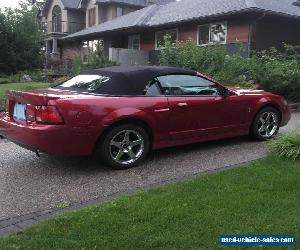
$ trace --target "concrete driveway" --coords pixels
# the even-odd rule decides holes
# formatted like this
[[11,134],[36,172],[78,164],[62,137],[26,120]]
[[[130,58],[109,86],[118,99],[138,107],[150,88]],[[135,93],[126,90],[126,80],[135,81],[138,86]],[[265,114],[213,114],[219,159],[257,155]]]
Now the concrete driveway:
[[[74,203],[108,197],[120,193],[188,177],[205,172],[211,171],[261,158],[266,155],[266,143],[250,141],[248,137],[241,137],[222,141],[199,144],[162,150],[154,152],[142,166],[124,171],[113,171],[92,159],[86,158],[56,158],[45,156],[38,158],[31,152],[4,140],[0,140],[0,221],[7,218],[45,210],[53,208],[62,208]],[[283,128],[281,132],[291,131],[300,125],[300,113],[294,113],[292,120],[287,127]]]

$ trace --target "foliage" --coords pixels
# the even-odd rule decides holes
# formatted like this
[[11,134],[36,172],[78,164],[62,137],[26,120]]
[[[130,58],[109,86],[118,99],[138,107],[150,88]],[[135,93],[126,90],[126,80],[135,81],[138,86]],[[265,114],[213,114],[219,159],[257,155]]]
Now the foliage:
[[39,89],[46,88],[50,86],[50,84],[49,83],[33,82],[31,83],[14,83],[0,84],[0,108],[4,106],[5,100],[5,96],[7,91],[10,90],[24,90]]
[[292,93],[300,92],[300,46],[284,45],[281,51],[274,48],[259,52],[254,52],[249,56],[245,56],[246,54],[241,44],[239,52],[228,56],[224,45],[206,46],[198,46],[195,42],[191,40],[184,43],[182,42],[173,43],[169,37],[166,37],[160,53],[160,64],[165,65],[174,66],[192,69],[212,77],[227,85],[253,86],[253,83],[257,83],[260,88],[270,91],[288,96]]
[[33,82],[48,82],[44,71],[42,70],[38,70],[38,69],[36,70],[27,70],[21,71],[17,73],[9,75],[6,75],[0,76],[0,84],[3,83],[16,83],[20,82],[21,77],[25,74],[30,76]]
[[25,71],[24,72],[24,73],[29,75],[32,78],[33,82],[44,82],[48,79],[45,78],[47,78],[44,72],[42,71],[44,70],[35,70],[27,71],[29,70]]
[[0,72],[6,74],[13,74],[22,70],[29,69],[29,70],[41,67],[43,60],[43,54],[42,49],[44,45],[42,32],[40,30],[40,26],[37,20],[38,9],[37,6],[33,5],[31,0],[24,0],[18,9],[5,8],[4,11],[0,11],[0,32],[1,36],[0,43]]
[[6,84],[10,82],[10,79],[6,77],[0,77],[0,84]]
[[109,249],[221,249],[218,240],[219,236],[224,233],[233,234],[273,234],[279,232],[283,234],[295,234],[296,238],[300,238],[300,201],[299,197],[300,193],[300,162],[289,161],[274,159],[267,159],[253,163],[249,166],[200,177],[194,179],[190,181],[160,187],[112,201],[102,205],[90,207],[54,218],[35,226],[21,234],[0,239],[0,249]]
[[63,61],[58,57],[51,57],[51,55],[48,59],[47,63],[47,67],[53,71],[55,72],[55,71],[59,72],[61,69],[63,65]]
[[15,73],[17,74],[12,74],[8,76],[9,82],[10,83],[16,83],[20,82],[20,73]]
[[285,159],[296,160],[300,160],[300,131],[297,131],[297,132],[284,135],[281,136],[270,143],[270,149],[273,155],[278,156]]
[[117,64],[115,62],[111,61],[105,57],[104,52],[104,48],[100,45],[102,44],[98,44],[96,50],[89,55],[86,62],[85,62],[80,58],[82,57],[77,57],[73,62],[73,72],[71,72],[75,75],[78,75],[82,70],[91,69],[101,68],[105,67],[114,66]]
[[272,48],[266,51],[259,52],[254,56],[261,70],[254,72],[253,76],[257,78],[256,80],[259,82],[261,87],[267,90],[286,95],[290,92],[300,92],[300,46],[296,46],[284,45],[283,51],[280,51],[274,48]]
[[181,42],[173,43],[171,39],[166,35],[165,44],[161,47],[160,62],[162,65],[166,65],[179,67],[192,69],[208,75],[213,75],[220,71],[225,62],[226,52],[224,48],[220,46],[212,47],[214,46],[204,46],[198,47],[193,40],[189,40],[185,43]]

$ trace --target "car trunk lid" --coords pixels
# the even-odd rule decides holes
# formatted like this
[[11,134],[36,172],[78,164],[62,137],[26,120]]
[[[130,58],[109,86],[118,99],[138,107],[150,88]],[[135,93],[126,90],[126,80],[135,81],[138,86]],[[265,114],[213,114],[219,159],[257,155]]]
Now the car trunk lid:
[[47,106],[50,101],[64,98],[71,98],[80,95],[73,91],[69,91],[50,89],[41,89],[43,90],[22,91],[18,91],[12,90],[7,92],[7,106],[6,108],[10,117],[20,121],[25,121],[25,115],[28,105],[39,106]]
[[41,89],[43,90],[22,91],[16,91],[14,90],[8,91],[7,96],[8,100],[13,102],[15,103],[19,103],[37,105],[47,105],[50,100],[54,100],[64,98],[71,98],[75,96],[76,94],[78,97],[78,93],[73,91],[67,91],[51,89]]

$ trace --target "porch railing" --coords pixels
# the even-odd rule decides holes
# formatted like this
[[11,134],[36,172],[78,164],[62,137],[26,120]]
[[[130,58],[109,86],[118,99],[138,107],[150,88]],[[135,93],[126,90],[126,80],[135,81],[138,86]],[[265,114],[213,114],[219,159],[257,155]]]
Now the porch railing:
[[83,23],[73,22],[63,21],[57,22],[51,21],[47,21],[49,22],[43,22],[42,25],[42,29],[45,33],[49,34],[53,33],[64,34],[71,34],[79,31],[85,28],[85,24]]

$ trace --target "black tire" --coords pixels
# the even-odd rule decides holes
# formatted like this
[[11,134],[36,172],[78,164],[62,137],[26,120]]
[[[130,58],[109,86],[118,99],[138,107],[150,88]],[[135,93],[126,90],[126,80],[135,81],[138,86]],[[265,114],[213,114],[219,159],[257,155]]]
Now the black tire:
[[[251,127],[250,133],[251,137],[259,141],[265,141],[270,139],[277,135],[280,126],[280,122],[281,116],[280,118],[280,113],[276,108],[270,107],[266,107],[259,111],[255,117]],[[272,120],[274,119],[273,116],[276,117],[276,129],[275,127],[273,128],[271,124],[269,129],[273,133],[267,134],[266,130],[265,132],[261,132],[260,130],[263,124],[261,120],[262,118],[262,121],[267,114],[272,114]],[[271,121],[270,124],[272,123]]]
[[[150,148],[150,141],[149,136],[145,129],[141,126],[133,124],[123,124],[115,127],[108,131],[101,140],[99,145],[96,151],[107,164],[111,167],[115,169],[122,170],[128,169],[138,165],[145,159],[149,152]],[[123,153],[123,151],[133,152],[137,156],[132,161],[129,153]],[[128,132],[130,138],[129,141],[132,140],[132,144],[125,142],[125,137]],[[141,138],[142,141],[140,145],[133,146],[133,142],[138,142]],[[115,158],[122,153],[123,154],[119,161]],[[111,144],[118,144],[122,144],[115,146]],[[122,139],[124,133],[124,139]],[[135,137],[137,138],[135,141]]]

